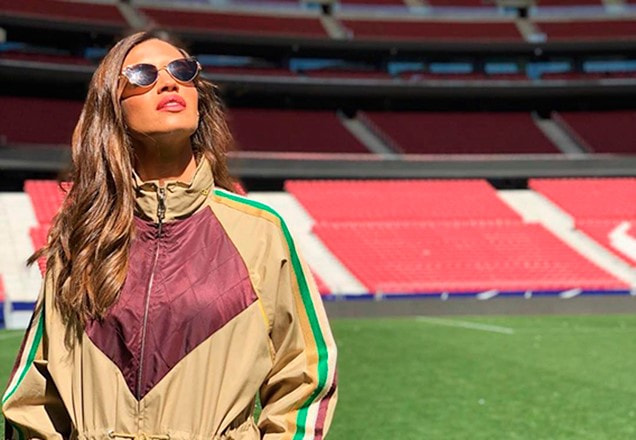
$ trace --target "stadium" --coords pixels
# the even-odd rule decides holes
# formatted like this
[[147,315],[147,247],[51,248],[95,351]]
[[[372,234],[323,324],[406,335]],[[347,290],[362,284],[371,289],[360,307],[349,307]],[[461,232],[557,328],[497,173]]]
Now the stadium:
[[329,439],[624,439],[636,436],[635,380],[636,280],[636,69],[636,3],[632,0],[177,0],[0,0],[0,382],[6,384],[41,285],[44,262],[27,267],[25,260],[46,243],[49,227],[65,196],[62,181],[70,163],[70,142],[94,69],[114,42],[131,31],[158,27],[177,37],[201,63],[203,77],[218,85],[237,147],[229,156],[230,168],[246,197],[271,207],[285,220],[319,288],[338,346],[339,401]]

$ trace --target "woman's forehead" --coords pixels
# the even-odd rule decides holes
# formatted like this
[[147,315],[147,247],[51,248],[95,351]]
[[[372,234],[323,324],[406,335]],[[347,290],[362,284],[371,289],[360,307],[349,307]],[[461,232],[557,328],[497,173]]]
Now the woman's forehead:
[[183,54],[174,46],[164,41],[157,39],[150,39],[142,42],[132,48],[125,57],[123,66],[141,63],[148,63],[158,65],[163,65],[175,59],[183,57]]

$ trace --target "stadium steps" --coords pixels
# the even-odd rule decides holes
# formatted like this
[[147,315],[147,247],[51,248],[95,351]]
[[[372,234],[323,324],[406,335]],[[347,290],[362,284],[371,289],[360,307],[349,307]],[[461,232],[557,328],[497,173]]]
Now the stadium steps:
[[1,247],[0,253],[1,263],[7,296],[22,301],[35,301],[41,282],[41,275],[36,265],[26,269],[25,262],[34,250],[29,234],[29,229],[37,224],[30,199],[26,193],[0,193],[0,242],[9,244]]
[[5,289],[4,320],[6,328],[25,328],[31,313],[30,307],[15,309],[15,303],[34,303],[37,298],[41,283],[41,277],[37,264],[27,268],[25,262],[33,251],[28,229],[37,224],[29,196],[24,193],[0,193],[0,244],[0,266]]
[[368,292],[363,284],[350,273],[331,252],[312,232],[314,221],[294,197],[290,194],[278,192],[249,192],[248,197],[266,204],[276,210],[285,220],[304,257],[311,268],[324,282],[332,293],[362,294]]
[[136,29],[141,29],[149,24],[147,19],[141,14],[132,6],[125,2],[121,1],[116,4],[121,14],[125,19],[131,28]]
[[504,190],[497,193],[502,200],[521,215],[525,222],[532,223],[539,223],[573,249],[595,264],[631,286],[636,288],[636,270],[631,266],[594,240],[580,230],[575,229],[575,219],[542,195],[532,190]]
[[532,42],[545,41],[545,35],[536,27],[532,21],[525,19],[518,19],[514,21],[519,32],[523,37],[525,41]]
[[338,110],[337,114],[342,123],[347,130],[371,151],[386,158],[394,158],[400,155],[394,151],[388,146],[367,127],[363,122],[356,118],[347,118],[345,114],[339,111]]
[[331,16],[327,15],[321,15],[319,19],[320,19],[321,24],[331,39],[347,39],[347,31],[336,19]]
[[565,154],[587,154],[561,127],[558,123],[550,119],[543,119],[534,113],[533,114],[533,120],[537,126],[559,150]]

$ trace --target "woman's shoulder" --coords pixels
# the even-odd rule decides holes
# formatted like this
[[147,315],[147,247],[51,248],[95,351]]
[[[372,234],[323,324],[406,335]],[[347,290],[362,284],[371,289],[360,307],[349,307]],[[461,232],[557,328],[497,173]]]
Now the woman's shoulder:
[[273,207],[269,204],[255,199],[248,196],[235,193],[219,188],[215,188],[213,202],[217,206],[213,206],[213,209],[220,206],[238,219],[248,222],[251,220],[255,222],[266,222],[274,225],[277,229],[282,230],[287,228],[286,222],[281,214]]

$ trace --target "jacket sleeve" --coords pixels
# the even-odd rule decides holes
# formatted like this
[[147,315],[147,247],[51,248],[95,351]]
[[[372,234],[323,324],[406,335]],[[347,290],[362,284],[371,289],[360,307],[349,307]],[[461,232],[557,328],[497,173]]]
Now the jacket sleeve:
[[273,367],[260,389],[262,409],[258,424],[264,440],[292,439],[299,440],[321,439],[325,437],[330,427],[338,397],[336,366],[337,350],[317,286],[311,272],[296,248],[289,232],[283,223],[283,245],[285,257],[280,263],[274,312],[270,335],[274,353]]
[[11,374],[8,385],[2,397],[2,412],[4,416],[5,431],[4,440],[18,440],[35,438],[42,439],[55,439],[68,438],[70,432],[71,422],[53,381],[48,372],[47,347],[48,337],[45,326],[45,311],[47,307],[44,299],[47,282],[43,282],[31,319],[26,331]]

